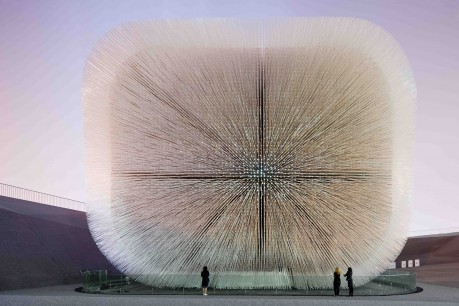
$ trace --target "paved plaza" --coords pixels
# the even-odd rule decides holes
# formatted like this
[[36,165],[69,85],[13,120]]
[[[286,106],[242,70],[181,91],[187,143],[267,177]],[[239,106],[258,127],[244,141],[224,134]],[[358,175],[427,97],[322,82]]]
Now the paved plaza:
[[419,293],[393,296],[357,296],[352,298],[345,296],[336,297],[332,296],[226,296],[177,295],[169,295],[165,296],[155,295],[140,296],[136,295],[117,296],[79,293],[74,290],[79,285],[70,285],[0,292],[0,305],[12,305],[50,306],[73,305],[95,306],[116,305],[134,305],[138,306],[149,305],[162,305],[166,306],[181,305],[197,305],[239,306],[246,305],[267,306],[271,305],[275,306],[316,305],[320,306],[337,305],[352,305],[356,306],[365,305],[392,305],[396,306],[409,305],[418,305],[422,306],[435,305],[459,305],[459,289],[455,288],[419,283],[417,285],[425,290]]

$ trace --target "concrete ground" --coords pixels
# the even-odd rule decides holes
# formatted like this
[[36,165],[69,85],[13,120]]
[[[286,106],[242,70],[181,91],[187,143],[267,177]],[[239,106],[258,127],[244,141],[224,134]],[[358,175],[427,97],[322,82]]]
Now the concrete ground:
[[74,305],[95,306],[116,305],[134,305],[138,306],[149,305],[162,305],[166,306],[179,305],[197,305],[239,306],[246,305],[267,306],[271,305],[275,306],[316,305],[320,306],[339,305],[352,305],[357,306],[372,305],[377,306],[382,305],[407,306],[414,305],[426,306],[435,305],[459,305],[459,289],[428,284],[418,283],[418,286],[424,289],[421,293],[392,296],[361,296],[352,298],[345,296],[336,297],[332,296],[241,296],[213,296],[189,295],[161,296],[157,295],[139,296],[130,295],[124,296],[94,295],[75,292],[74,289],[79,285],[69,285],[9,291],[0,291],[0,305],[49,306]]

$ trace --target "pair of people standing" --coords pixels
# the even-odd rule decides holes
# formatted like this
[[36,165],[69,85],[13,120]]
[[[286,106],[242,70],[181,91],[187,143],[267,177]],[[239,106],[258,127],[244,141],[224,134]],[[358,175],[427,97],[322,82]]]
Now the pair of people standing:
[[[339,296],[340,290],[341,280],[340,275],[341,277],[341,272],[339,268],[336,268],[334,274],[333,272],[334,278],[333,284],[334,290],[334,294],[335,296]],[[353,286],[352,269],[350,266],[347,271],[344,275],[345,276],[348,283],[349,291],[349,296],[353,296]]]

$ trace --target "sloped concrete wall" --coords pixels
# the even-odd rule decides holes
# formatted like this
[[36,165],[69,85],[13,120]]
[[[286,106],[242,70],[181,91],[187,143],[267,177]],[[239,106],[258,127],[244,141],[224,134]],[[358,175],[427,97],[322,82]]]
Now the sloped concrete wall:
[[117,274],[116,270],[101,253],[95,244],[88,229],[85,213],[6,197],[0,196],[0,290],[6,290],[47,286],[75,283],[81,283],[80,269],[108,269]]
[[421,266],[430,265],[453,263],[459,262],[459,233],[452,233],[450,234],[439,235],[420,237],[415,237],[409,238],[403,250],[396,260],[397,269],[401,267],[401,261],[420,259]]

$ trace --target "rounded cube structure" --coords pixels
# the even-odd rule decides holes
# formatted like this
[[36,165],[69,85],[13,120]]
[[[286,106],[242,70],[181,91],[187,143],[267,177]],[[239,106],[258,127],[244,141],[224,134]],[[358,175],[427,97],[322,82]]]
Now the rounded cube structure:
[[127,24],[111,31],[98,42],[87,62],[83,90],[87,168],[88,220],[91,232],[99,248],[117,268],[141,282],[160,287],[199,287],[201,267],[208,266],[211,273],[211,286],[218,288],[331,288],[334,267],[353,267],[356,286],[379,274],[397,257],[406,240],[411,190],[411,152],[414,130],[413,112],[416,93],[412,73],[401,48],[388,33],[370,22],[348,18],[294,18],[266,20],[211,19],[205,20],[166,20]]

